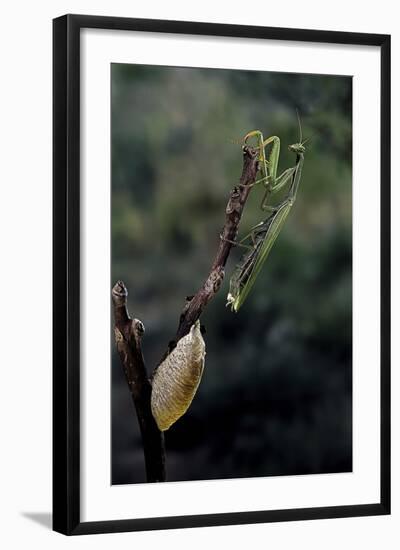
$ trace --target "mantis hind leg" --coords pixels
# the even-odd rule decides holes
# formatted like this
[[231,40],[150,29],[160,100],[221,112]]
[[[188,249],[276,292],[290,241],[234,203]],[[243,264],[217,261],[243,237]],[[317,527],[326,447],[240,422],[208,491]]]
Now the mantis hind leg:
[[[254,246],[243,244],[243,240],[244,241],[249,238],[250,234],[249,234],[239,241],[235,241],[224,237],[221,235],[220,237],[222,241],[228,242],[235,246],[238,246],[246,249],[247,250],[253,250]],[[252,238],[253,242],[255,241]]]
[[[221,235],[221,239],[234,245],[237,246],[244,248],[248,250],[252,250],[255,248],[256,240],[255,242],[255,237],[257,232],[257,228],[258,228],[264,225],[263,221],[259,223],[252,227],[251,231],[238,241],[235,241],[225,238]],[[252,242],[252,245],[248,245],[242,243],[249,239],[250,238]],[[275,212],[277,208],[273,207],[275,208],[270,207],[271,211]]]

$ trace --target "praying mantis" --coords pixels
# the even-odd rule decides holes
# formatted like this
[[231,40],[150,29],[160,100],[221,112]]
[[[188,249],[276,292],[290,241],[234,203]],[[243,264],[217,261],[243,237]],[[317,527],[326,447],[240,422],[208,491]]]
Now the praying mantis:
[[[262,210],[269,213],[266,219],[254,226],[249,234],[236,244],[243,246],[248,249],[239,262],[230,280],[230,287],[227,299],[227,305],[231,305],[232,310],[237,312],[243,304],[252,288],[261,269],[268,256],[271,249],[295,201],[303,166],[306,140],[302,141],[302,134],[300,120],[298,116],[300,138],[298,143],[289,145],[288,149],[296,154],[296,161],[295,166],[287,169],[277,177],[280,148],[280,139],[276,136],[271,136],[264,140],[262,132],[258,130],[249,132],[244,138],[245,145],[250,138],[254,138],[258,141],[259,157],[259,167],[262,177],[255,184],[263,183],[265,188],[264,195],[260,206]],[[269,197],[281,189],[290,180],[290,185],[286,198],[277,206],[267,205]],[[272,143],[272,148],[268,161],[266,157],[265,148]],[[252,242],[251,246],[241,244],[250,238]]]

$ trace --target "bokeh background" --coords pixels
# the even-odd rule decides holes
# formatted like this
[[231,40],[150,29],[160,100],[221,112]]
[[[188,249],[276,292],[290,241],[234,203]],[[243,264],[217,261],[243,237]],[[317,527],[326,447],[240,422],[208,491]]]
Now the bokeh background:
[[[228,262],[224,284],[201,318],[206,330],[206,366],[201,384],[189,411],[166,434],[168,481],[344,472],[352,469],[352,263],[351,228],[352,86],[351,77],[112,64],[112,282],[122,278],[129,289],[130,314],[141,319],[146,328],[143,346],[147,367],[151,373],[175,333],[184,298],[197,290],[207,275],[217,247],[229,192],[241,175],[242,157],[239,141],[248,130],[259,129],[266,135],[278,135],[282,142],[279,173],[295,162],[286,145],[299,141],[296,107],[301,115],[304,137],[313,136],[306,146],[305,163],[297,200],[247,301],[236,315],[225,306],[230,274],[243,251],[233,251]],[[112,484],[145,482],[145,473],[141,441],[134,408],[117,355],[112,344]],[[264,216],[259,207],[262,190],[254,188],[239,229],[242,236]]]

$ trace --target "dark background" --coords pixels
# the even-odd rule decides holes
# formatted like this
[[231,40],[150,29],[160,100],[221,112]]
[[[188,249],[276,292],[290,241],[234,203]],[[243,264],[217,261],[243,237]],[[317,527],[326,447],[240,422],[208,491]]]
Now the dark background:
[[[241,251],[235,250],[228,261],[225,283],[200,319],[206,328],[206,366],[201,384],[189,411],[166,434],[168,481],[259,476],[343,472],[352,469],[352,429],[351,194],[351,128],[352,86],[350,77],[203,69],[176,68],[112,64],[112,282],[122,278],[128,286],[130,314],[141,319],[146,327],[143,347],[149,373],[156,366],[175,332],[185,296],[195,292],[207,275],[217,247],[229,191],[240,177],[242,162],[239,141],[249,130],[261,129],[265,136],[278,135],[282,142],[279,173],[294,163],[294,154],[287,151],[287,145],[299,141],[296,107],[301,115],[304,137],[314,136],[306,146],[305,163],[297,200],[247,301],[236,315],[225,306],[230,276]],[[112,344],[112,484],[145,482],[142,448],[135,412],[119,361]],[[242,236],[264,216],[259,207],[262,190],[254,189],[239,230]]]

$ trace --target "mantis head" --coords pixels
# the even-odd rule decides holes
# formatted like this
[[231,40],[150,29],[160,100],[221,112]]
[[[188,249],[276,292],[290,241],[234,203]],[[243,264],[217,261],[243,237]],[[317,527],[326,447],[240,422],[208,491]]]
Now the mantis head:
[[302,143],[296,143],[288,146],[288,149],[298,154],[300,153],[304,153],[305,151],[304,142]]

